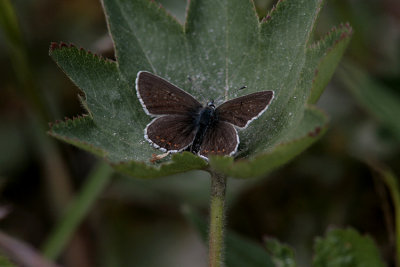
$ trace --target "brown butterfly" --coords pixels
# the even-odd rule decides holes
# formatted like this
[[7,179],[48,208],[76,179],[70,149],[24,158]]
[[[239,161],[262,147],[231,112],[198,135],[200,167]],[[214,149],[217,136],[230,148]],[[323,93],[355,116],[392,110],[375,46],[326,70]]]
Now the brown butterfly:
[[144,131],[144,137],[154,146],[165,152],[179,152],[184,150],[188,150],[206,159],[210,154],[219,155],[227,155],[231,156],[236,153],[239,143],[239,137],[237,131],[234,126],[241,129],[245,128],[254,120],[263,114],[267,109],[274,96],[274,91],[263,91],[254,93],[233,99],[223,103],[216,108],[214,102],[210,101],[206,106],[201,105],[194,97],[164,79],[145,71],[141,71],[137,73],[136,85],[137,95],[144,110],[149,115],[155,117],[146,127]]

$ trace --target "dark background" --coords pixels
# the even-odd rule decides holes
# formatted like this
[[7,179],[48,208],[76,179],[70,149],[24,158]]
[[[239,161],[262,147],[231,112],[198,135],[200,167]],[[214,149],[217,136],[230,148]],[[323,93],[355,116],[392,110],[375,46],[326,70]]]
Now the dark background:
[[[29,244],[40,250],[72,197],[78,192],[97,159],[85,152],[51,138],[46,134],[48,122],[85,113],[78,100],[79,91],[48,56],[48,48],[51,41],[66,41],[112,59],[113,52],[100,2],[96,0],[79,1],[75,0],[17,0],[10,2],[15,10],[21,38],[16,29],[10,36],[3,26],[0,38],[0,230]],[[227,227],[261,244],[265,236],[275,237],[294,247],[299,264],[306,267],[312,260],[313,241],[318,236],[323,236],[330,227],[353,227],[361,233],[370,235],[378,245],[382,256],[391,267],[394,263],[393,207],[383,182],[365,162],[365,158],[371,158],[391,168],[396,175],[400,174],[399,140],[393,132],[351,94],[339,75],[335,75],[318,104],[331,118],[330,129],[322,139],[290,163],[255,183],[229,180]],[[145,181],[116,175],[78,229],[58,262],[65,266],[206,266],[206,248],[195,230],[185,219],[181,212],[182,205],[187,204],[207,215],[209,191],[209,176],[202,172],[194,172],[159,180]],[[355,31],[343,62],[350,62],[367,72],[369,76],[400,99],[400,2],[396,0],[328,0],[321,14],[316,32],[316,40],[342,22],[349,22]],[[162,4],[182,22],[185,10],[185,0],[162,0]],[[261,18],[276,1],[256,0],[257,9]]]

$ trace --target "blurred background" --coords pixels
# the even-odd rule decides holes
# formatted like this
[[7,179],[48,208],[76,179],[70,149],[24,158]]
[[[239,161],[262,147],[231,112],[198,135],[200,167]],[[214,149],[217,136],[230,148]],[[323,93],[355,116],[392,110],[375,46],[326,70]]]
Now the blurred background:
[[[209,203],[209,176],[202,171],[149,181],[130,178],[116,174],[97,187],[99,192],[81,216],[83,220],[68,238],[67,245],[58,251],[52,250],[57,242],[58,226],[72,200],[82,191],[91,175],[105,168],[90,154],[47,136],[48,123],[85,113],[78,100],[79,90],[47,55],[50,42],[64,41],[113,59],[113,51],[100,1],[55,0],[0,0],[0,234],[0,252],[12,259],[20,257],[23,252],[32,249],[53,259],[61,266],[151,266],[207,266],[206,247],[196,230],[185,218],[181,207],[191,207],[206,217]],[[315,36],[316,40],[323,37],[332,27],[348,21],[353,28],[354,34],[341,64],[317,105],[331,117],[330,129],[322,139],[290,163],[264,178],[252,182],[237,180],[228,180],[227,228],[261,245],[265,237],[275,237],[293,247],[300,266],[309,266],[312,261],[312,251],[315,238],[323,235],[332,227],[353,227],[361,233],[370,235],[379,247],[382,257],[390,267],[395,264],[394,208],[384,176],[386,170],[400,177],[400,2],[396,0],[327,0],[320,16]],[[186,0],[161,0],[162,4],[180,21],[184,21]],[[262,18],[277,1],[270,0],[255,0],[257,11]]]

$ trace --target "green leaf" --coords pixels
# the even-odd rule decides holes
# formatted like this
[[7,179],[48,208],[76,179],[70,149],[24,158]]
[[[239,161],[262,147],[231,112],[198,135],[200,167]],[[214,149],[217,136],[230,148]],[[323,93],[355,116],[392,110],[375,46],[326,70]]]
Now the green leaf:
[[400,97],[389,88],[377,81],[371,77],[361,69],[351,63],[347,63],[339,73],[342,80],[361,106],[365,109],[383,124],[395,136],[398,141],[400,141],[400,125],[399,121],[400,107]]
[[382,261],[377,248],[372,239],[368,236],[362,236],[356,231],[352,229],[340,230],[342,229],[336,229],[330,231],[325,238],[318,238],[315,243],[315,254],[313,262],[314,267],[375,267],[386,266]]
[[[259,244],[241,236],[231,231],[227,231],[225,235],[225,266],[230,267],[240,267],[244,266],[249,267],[257,267],[262,266],[269,267],[269,266],[273,267],[274,265],[270,256],[264,248]],[[199,214],[191,208],[187,206],[183,207],[183,212],[188,221],[198,230],[203,240],[206,242],[207,238],[207,224],[205,219]]]
[[296,261],[295,263],[294,253],[293,249],[288,246],[281,243],[276,239],[272,238],[266,238],[265,241],[267,249],[271,256],[276,267],[296,267]]
[[[108,61],[74,47],[52,45],[50,52],[51,56],[76,85],[83,90],[85,96],[82,101],[90,116],[82,119],[58,123],[51,128],[50,134],[105,158],[117,169],[132,176],[149,178],[197,169],[205,169],[209,163],[189,153],[170,156],[155,164],[149,162],[155,150],[144,140],[143,130],[151,118],[145,114],[135,94],[134,82],[138,71],[145,70],[152,72],[179,86],[204,103],[211,99],[216,99],[218,103],[257,91],[274,90],[276,95],[268,110],[245,130],[240,131],[240,144],[236,162],[230,157],[210,159],[210,166],[233,177],[259,176],[285,163],[310,145],[323,131],[314,130],[325,128],[326,118],[318,111],[305,104],[315,102],[329,79],[347,44],[351,31],[348,26],[335,30],[316,45],[312,45],[311,36],[322,5],[322,0],[281,0],[263,21],[259,22],[252,1],[234,0],[213,1],[209,0],[190,0],[185,25],[181,24],[156,3],[146,0],[103,0],[103,6],[114,43],[117,62]],[[265,164],[269,166],[257,170],[250,169]],[[311,132],[317,134],[311,138],[305,137]],[[248,87],[243,90],[236,90],[244,85]],[[267,163],[273,157],[274,163]]]

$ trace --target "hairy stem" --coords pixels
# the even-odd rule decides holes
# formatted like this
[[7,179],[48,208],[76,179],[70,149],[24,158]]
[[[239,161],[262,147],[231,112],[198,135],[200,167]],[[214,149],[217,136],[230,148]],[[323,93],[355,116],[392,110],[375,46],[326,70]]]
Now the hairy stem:
[[210,214],[210,219],[209,242],[209,267],[218,267],[223,266],[223,254],[224,220],[225,203],[226,183],[226,178],[225,176],[212,171],[210,171],[211,175],[211,191]]

